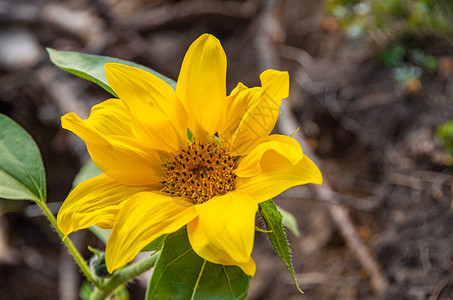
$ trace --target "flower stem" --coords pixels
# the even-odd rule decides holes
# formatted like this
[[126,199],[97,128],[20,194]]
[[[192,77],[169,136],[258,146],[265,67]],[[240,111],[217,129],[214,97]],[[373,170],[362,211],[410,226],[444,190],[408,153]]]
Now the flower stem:
[[158,257],[155,252],[149,257],[142,260],[138,262],[123,268],[115,272],[110,278],[105,280],[104,284],[100,288],[96,288],[91,295],[90,300],[103,300],[111,293],[120,285],[123,284],[153,267]]
[[[66,237],[63,241],[68,249],[81,270],[89,281],[94,285],[99,288],[100,286],[99,282],[94,278],[88,265],[69,237]],[[40,207],[55,229],[61,238],[65,235],[59,230],[55,217],[44,202],[37,202],[38,206]]]

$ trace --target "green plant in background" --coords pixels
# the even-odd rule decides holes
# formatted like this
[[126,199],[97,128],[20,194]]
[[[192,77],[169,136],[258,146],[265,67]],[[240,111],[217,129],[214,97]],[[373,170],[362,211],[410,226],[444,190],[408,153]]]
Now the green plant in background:
[[340,19],[344,28],[355,37],[366,34],[374,36],[378,33],[384,34],[391,39],[406,34],[422,36],[436,35],[443,38],[451,43],[453,40],[453,1],[447,0],[338,0],[329,0],[327,3],[327,9],[331,14]]
[[364,36],[371,37],[382,49],[378,57],[379,61],[393,70],[393,79],[409,94],[418,92],[421,87],[420,79],[424,72],[435,73],[439,70],[439,58],[431,55],[420,49],[419,41],[428,38],[435,37],[453,45],[453,1],[442,0],[438,1],[432,0],[328,0],[327,9],[331,14],[339,19],[344,29],[351,38],[356,38]]
[[445,150],[449,153],[450,157],[450,164],[453,160],[452,158],[453,156],[453,121],[447,121],[437,127],[437,135],[438,139]]

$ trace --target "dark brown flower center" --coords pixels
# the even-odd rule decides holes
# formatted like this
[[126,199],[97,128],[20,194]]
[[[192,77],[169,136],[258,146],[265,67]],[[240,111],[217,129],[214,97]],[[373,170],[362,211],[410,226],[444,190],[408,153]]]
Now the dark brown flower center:
[[233,172],[237,161],[236,157],[232,156],[227,148],[214,140],[192,141],[186,149],[182,149],[163,164],[164,174],[162,179],[164,187],[163,191],[168,193],[173,196],[179,196],[190,200],[195,204],[200,204],[207,201],[215,196],[224,194],[232,190],[236,176]]

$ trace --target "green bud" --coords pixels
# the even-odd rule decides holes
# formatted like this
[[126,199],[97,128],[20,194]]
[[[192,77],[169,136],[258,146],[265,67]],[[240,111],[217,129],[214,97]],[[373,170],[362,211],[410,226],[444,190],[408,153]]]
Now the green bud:
[[89,246],[89,250],[95,254],[90,260],[90,266],[92,274],[93,274],[97,277],[102,278],[107,278],[111,276],[107,269],[105,260],[105,256],[104,252],[102,252]]

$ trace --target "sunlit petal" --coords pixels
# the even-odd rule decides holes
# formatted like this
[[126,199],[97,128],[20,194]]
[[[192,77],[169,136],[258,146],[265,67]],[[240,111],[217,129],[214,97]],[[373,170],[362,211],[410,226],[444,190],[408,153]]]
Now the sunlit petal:
[[231,192],[224,195],[216,197],[200,205],[195,206],[198,212],[199,216],[189,223],[187,227],[189,240],[195,252],[200,256],[210,262],[227,265],[236,265],[243,268],[244,272],[252,276],[251,271],[250,258],[253,247],[255,215],[258,207],[256,201],[248,195],[243,195]]
[[157,152],[138,143],[136,139],[126,136],[104,135],[100,132],[90,123],[90,119],[86,120],[81,120],[75,113],[68,113],[62,117],[62,127],[73,132],[85,141],[90,155],[96,165],[105,173],[114,179],[126,185],[154,185],[158,183],[161,176],[161,162]]
[[[303,154],[302,149],[297,141],[289,136],[279,135],[275,134],[267,137],[244,157],[240,159],[235,174],[240,177],[249,177],[257,175],[262,172],[261,162],[264,155],[272,155],[272,161],[276,162],[282,159],[284,160],[283,164],[288,162],[295,166],[302,158]],[[280,168],[282,166],[276,166],[276,168]]]
[[189,115],[189,128],[197,139],[201,139],[211,136],[218,130],[224,119],[225,109],[226,87],[226,55],[218,39],[213,36],[205,33],[192,43],[185,56],[177,82],[176,93],[183,103]]
[[262,89],[259,87],[251,88],[247,88],[243,83],[239,83],[236,87],[226,99],[226,115],[224,123],[220,124],[219,133],[219,137],[223,140],[228,140],[231,136],[237,129],[246,112],[255,98],[255,97],[260,95],[259,94]]
[[131,119],[130,114],[127,108],[122,101],[115,99],[109,99],[105,101],[92,107],[90,117],[84,122],[93,128],[103,135],[113,135],[133,137],[131,126]]
[[187,128],[187,114],[182,104],[179,100],[174,91],[166,82],[154,75],[142,69],[115,63],[109,63],[105,65],[105,72],[109,84],[119,97],[129,109],[131,115],[133,132],[142,143],[151,148],[171,152],[177,150],[186,144],[187,138],[186,130]]
[[110,273],[129,262],[148,244],[163,234],[173,233],[192,220],[197,216],[197,211],[193,205],[177,197],[171,197],[161,193],[153,192],[143,192],[135,195],[122,205],[106,247],[106,260],[107,268]]
[[146,186],[136,187],[126,186],[112,179],[104,174],[83,182],[74,188],[64,202],[59,211],[57,218],[57,223],[59,228],[65,236],[72,232],[95,225],[99,225],[104,228],[112,228],[114,221],[119,210],[119,205],[137,193],[152,189]]
[[229,142],[234,152],[240,155],[245,155],[257,145],[262,142],[262,139],[269,135],[276,124],[282,99],[288,97],[289,89],[289,76],[287,72],[282,72],[269,69],[263,72],[260,76],[262,88],[260,89],[258,94],[253,96],[249,106],[237,128],[230,138]]
[[261,159],[262,172],[256,176],[245,178],[238,177],[236,180],[235,190],[240,193],[251,195],[256,201],[261,202],[273,198],[291,187],[308,183],[322,184],[322,176],[318,168],[306,155],[294,166],[290,163],[281,159],[281,156],[275,153],[273,156],[271,151]]

